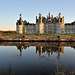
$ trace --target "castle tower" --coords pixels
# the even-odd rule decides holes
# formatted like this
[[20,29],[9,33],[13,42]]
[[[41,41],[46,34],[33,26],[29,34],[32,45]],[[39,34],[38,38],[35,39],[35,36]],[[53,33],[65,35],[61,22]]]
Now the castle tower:
[[21,19],[17,20],[16,27],[16,33],[21,34],[23,34],[23,26],[22,15],[20,13],[20,18]]
[[62,32],[65,33],[65,29],[64,20],[64,15],[62,18],[62,22],[61,29],[62,27]]
[[42,14],[40,14],[40,18],[39,29],[39,33],[42,34],[44,33],[44,25],[42,21]]

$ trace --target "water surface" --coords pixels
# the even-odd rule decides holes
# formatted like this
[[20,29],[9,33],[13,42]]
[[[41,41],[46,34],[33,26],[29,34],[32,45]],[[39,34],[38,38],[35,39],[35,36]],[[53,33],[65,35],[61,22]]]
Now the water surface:
[[[0,74],[2,75],[6,74],[4,75],[14,75],[12,74],[17,75],[50,75],[50,74],[52,75],[61,73],[62,74],[75,74],[75,51],[74,42],[72,47],[72,44],[69,45],[69,42],[68,45],[62,44],[62,43],[58,45],[58,44],[53,43],[51,44],[49,43],[45,44],[44,42],[44,46],[42,43],[38,43],[34,45],[34,43],[29,44],[25,43],[26,44],[20,43],[21,44],[14,43],[13,45],[9,44],[8,46],[8,43],[2,43],[0,47]],[[37,45],[42,44],[39,46]],[[18,45],[15,45],[16,44]],[[29,46],[26,46],[27,45]]]

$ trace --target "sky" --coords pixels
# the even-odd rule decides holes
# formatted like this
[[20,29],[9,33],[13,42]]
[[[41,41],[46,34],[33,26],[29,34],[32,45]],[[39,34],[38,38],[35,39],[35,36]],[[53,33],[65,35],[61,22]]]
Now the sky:
[[45,15],[45,18],[48,14],[50,10],[50,14],[54,16],[55,17],[59,15],[57,14],[61,13],[62,18],[64,16],[65,23],[69,23],[74,21],[75,19],[75,0],[0,0],[0,30],[16,30],[16,22],[19,18],[19,14],[22,14],[22,19],[25,20],[29,21],[31,23],[36,23],[36,15],[38,18],[40,12],[44,17]]

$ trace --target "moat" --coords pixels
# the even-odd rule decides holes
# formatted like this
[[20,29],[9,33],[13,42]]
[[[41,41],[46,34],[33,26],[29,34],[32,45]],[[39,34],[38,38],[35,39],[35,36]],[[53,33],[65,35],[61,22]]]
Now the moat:
[[60,75],[58,74],[63,75],[68,75],[66,74],[72,75],[70,74],[75,75],[75,42],[70,42],[72,43],[66,42],[0,42],[0,75]]

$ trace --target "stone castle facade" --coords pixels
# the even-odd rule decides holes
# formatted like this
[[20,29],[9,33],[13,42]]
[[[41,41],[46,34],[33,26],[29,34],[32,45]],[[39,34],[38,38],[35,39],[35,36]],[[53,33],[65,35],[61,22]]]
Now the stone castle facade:
[[75,20],[74,22],[68,23],[65,24],[65,30],[66,34],[75,34]]
[[23,22],[22,17],[21,13],[20,15],[20,19],[18,21],[17,19],[16,26],[16,33],[21,34],[47,34],[45,33],[56,34],[54,33],[59,34],[66,32],[65,31],[64,27],[65,29],[64,24],[64,17],[65,16],[61,17],[61,13],[59,13],[59,15],[55,17],[54,18],[52,14],[50,17],[50,11],[47,17],[47,18],[43,16],[42,17],[42,13],[41,15],[40,13],[38,19],[36,15],[36,24],[27,22],[25,19]]

